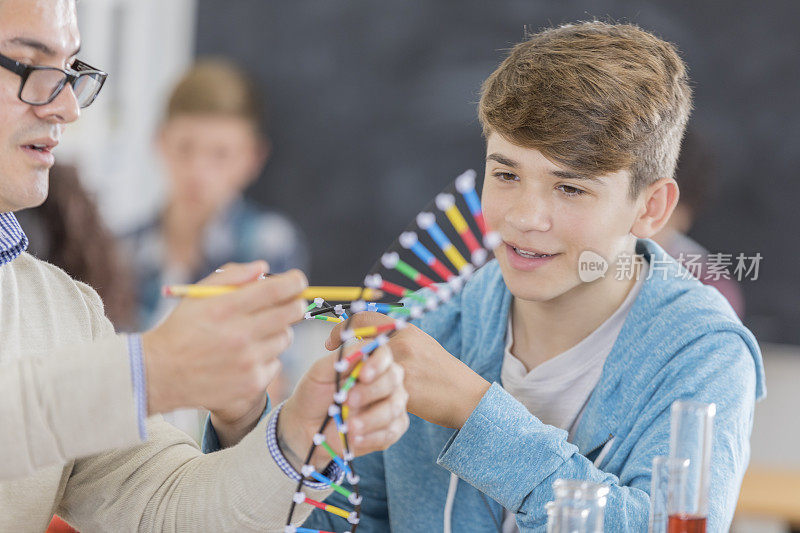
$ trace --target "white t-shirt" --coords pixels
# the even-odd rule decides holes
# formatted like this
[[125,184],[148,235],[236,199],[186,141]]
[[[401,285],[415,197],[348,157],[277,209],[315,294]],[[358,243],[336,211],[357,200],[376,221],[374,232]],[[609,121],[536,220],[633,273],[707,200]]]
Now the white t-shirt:
[[[507,342],[501,370],[502,386],[542,422],[569,431],[568,440],[571,442],[584,408],[601,375],[605,361],[613,346],[647,275],[648,261],[642,261],[638,279],[619,308],[593,332],[573,347],[534,368],[528,373],[523,363],[512,354],[513,332],[510,313],[507,331]],[[504,511],[503,533],[519,532],[512,512]]]

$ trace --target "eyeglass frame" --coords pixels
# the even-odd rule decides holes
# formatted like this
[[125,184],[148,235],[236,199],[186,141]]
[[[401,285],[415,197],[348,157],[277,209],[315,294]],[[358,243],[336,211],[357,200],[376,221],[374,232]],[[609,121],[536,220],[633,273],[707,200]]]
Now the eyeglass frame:
[[[0,66],[16,74],[21,77],[20,87],[17,95],[20,101],[29,105],[36,106],[43,106],[52,103],[60,94],[68,83],[74,87],[75,84],[80,76],[88,74],[95,74],[99,75],[99,83],[100,85],[92,99],[80,108],[87,108],[94,102],[108,77],[107,73],[76,59],[72,64],[73,68],[67,69],[63,69],[56,67],[33,65],[28,65],[10,58],[0,53]],[[31,103],[23,99],[22,93],[26,83],[32,72],[39,70],[53,70],[60,71],[64,76],[63,80],[56,90],[55,89],[46,102],[40,103]]]

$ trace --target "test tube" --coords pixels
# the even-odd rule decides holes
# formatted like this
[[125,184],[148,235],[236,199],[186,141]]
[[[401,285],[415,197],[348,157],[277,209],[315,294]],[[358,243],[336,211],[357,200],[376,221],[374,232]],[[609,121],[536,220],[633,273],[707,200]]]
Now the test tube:
[[669,481],[673,479],[673,486],[677,487],[681,486],[688,470],[689,460],[685,459],[672,458],[667,456],[656,456],[653,460],[650,497],[650,509],[648,533],[668,533],[668,502],[670,497],[669,490]]
[[604,510],[609,490],[608,485],[579,480],[570,480],[558,479],[553,484],[555,499],[551,507],[553,522],[551,526],[550,521],[550,512],[548,516],[548,533],[603,533]]
[[590,512],[588,508],[584,507],[572,507],[562,502],[550,501],[545,506],[548,516],[547,529],[547,533],[582,533],[590,531],[587,527]]
[[688,459],[689,463],[684,476],[672,476],[668,481],[668,533],[704,533],[706,529],[706,520],[708,509],[708,496],[711,472],[711,456],[713,436],[713,422],[716,411],[716,405],[697,402],[680,400],[673,403],[671,411],[670,457],[677,459]]

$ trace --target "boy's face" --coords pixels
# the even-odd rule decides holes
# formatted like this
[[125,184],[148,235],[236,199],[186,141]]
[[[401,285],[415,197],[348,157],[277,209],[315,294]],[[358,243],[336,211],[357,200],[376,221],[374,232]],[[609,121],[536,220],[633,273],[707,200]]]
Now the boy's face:
[[[78,118],[81,112],[71,87],[67,85],[51,103],[41,106],[32,106],[21,101],[18,97],[21,80],[19,75],[0,67],[0,212],[19,210],[41,204],[47,196],[49,169],[54,163],[53,149],[59,143],[64,126]],[[0,53],[24,64],[65,68],[72,63],[80,45],[74,0],[1,0],[0,5]]]
[[487,158],[482,198],[484,213],[489,228],[498,232],[504,241],[495,252],[506,284],[514,296],[523,300],[544,302],[553,300],[584,285],[578,274],[579,257],[583,251],[590,250],[604,257],[610,263],[605,279],[614,278],[616,260],[620,253],[633,253],[635,238],[630,232],[637,215],[637,202],[628,197],[630,174],[625,170],[591,179],[582,178],[571,170],[548,161],[538,150],[518,146],[492,132],[487,141]]
[[204,214],[211,214],[226,206],[248,186],[258,175],[264,163],[265,157],[264,141],[260,139],[251,123],[243,118],[218,115],[185,115],[172,118],[163,126],[159,140],[159,147],[165,162],[173,199],[189,205]]

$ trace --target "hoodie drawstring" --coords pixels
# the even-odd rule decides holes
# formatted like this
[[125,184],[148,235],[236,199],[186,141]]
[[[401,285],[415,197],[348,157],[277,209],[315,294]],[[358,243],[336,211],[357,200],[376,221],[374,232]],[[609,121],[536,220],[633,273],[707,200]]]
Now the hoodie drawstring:
[[451,473],[449,486],[444,509],[443,524],[443,529],[444,533],[452,533],[451,525],[453,506],[459,479],[457,475],[453,473]]

